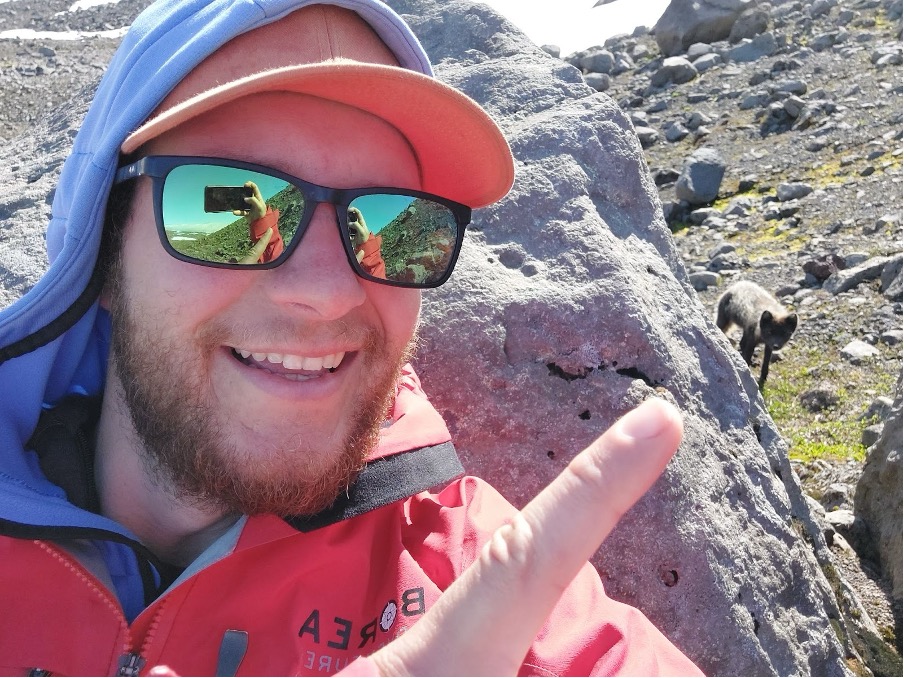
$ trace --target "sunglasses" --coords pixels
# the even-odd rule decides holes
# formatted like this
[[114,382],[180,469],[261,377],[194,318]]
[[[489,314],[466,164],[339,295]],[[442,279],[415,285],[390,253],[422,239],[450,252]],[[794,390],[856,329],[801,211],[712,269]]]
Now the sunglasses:
[[335,207],[340,235],[351,268],[363,279],[393,286],[413,288],[436,288],[448,279],[458,258],[466,226],[471,220],[471,207],[425,192],[387,187],[339,189],[320,186],[264,166],[227,159],[179,156],[147,156],[117,169],[114,184],[146,175],[152,179],[154,213],[159,237],[166,252],[180,260],[210,267],[249,270],[270,269],[282,264],[298,246],[318,205],[325,202]]

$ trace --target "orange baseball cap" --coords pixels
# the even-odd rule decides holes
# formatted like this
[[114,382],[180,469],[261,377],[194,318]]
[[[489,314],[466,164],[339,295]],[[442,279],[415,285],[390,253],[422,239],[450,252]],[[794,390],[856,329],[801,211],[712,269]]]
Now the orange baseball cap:
[[421,168],[422,190],[477,208],[496,202],[510,190],[514,179],[514,165],[510,148],[496,122],[474,101],[461,92],[435,79],[425,53],[401,18],[379,0],[356,0],[354,11],[333,4],[301,1],[297,10],[273,22],[235,37],[198,64],[166,97],[151,118],[124,140],[121,151],[128,155],[153,138],[205,112],[238,98],[266,91],[296,92],[345,104],[377,116],[397,128],[411,144]]

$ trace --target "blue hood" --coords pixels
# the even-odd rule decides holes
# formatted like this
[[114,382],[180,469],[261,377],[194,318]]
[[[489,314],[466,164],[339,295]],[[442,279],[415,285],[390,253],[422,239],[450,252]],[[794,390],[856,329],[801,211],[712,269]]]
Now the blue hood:
[[[235,36],[275,20],[316,0],[165,0],[152,5],[136,19],[106,71],[60,176],[46,238],[50,267],[41,280],[27,294],[0,313],[0,505],[0,521],[26,526],[67,527],[106,531],[133,538],[121,525],[69,504],[63,491],[44,477],[34,453],[25,449],[43,407],[53,406],[69,393],[100,394],[104,384],[110,332],[109,316],[96,302],[102,280],[94,272],[101,240],[105,206],[123,140],[149,117],[168,92],[203,59]],[[402,66],[432,76],[427,57],[406,24],[377,0],[326,0],[331,4],[357,11],[393,50]]]

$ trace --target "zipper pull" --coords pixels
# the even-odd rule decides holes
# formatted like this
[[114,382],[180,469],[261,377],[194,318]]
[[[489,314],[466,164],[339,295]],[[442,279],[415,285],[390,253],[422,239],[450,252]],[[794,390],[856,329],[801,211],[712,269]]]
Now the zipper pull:
[[137,653],[132,652],[122,655],[119,659],[119,663],[118,676],[138,676],[141,670],[147,661]]
[[240,630],[227,630],[224,635],[219,651],[215,676],[226,677],[236,676],[239,667],[245,655],[248,645],[248,632]]

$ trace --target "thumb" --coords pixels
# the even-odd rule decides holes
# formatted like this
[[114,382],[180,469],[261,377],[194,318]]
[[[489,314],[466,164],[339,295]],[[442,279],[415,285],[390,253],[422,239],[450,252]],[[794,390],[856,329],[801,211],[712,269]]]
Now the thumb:
[[447,590],[429,613],[399,639],[371,657],[383,675],[424,675],[439,673],[447,675],[516,675],[527,650],[566,587],[616,525],[619,519],[654,483],[678,447],[682,433],[681,413],[667,402],[656,397],[627,414],[575,458],[559,476],[506,525],[498,529],[482,551],[480,558]]

